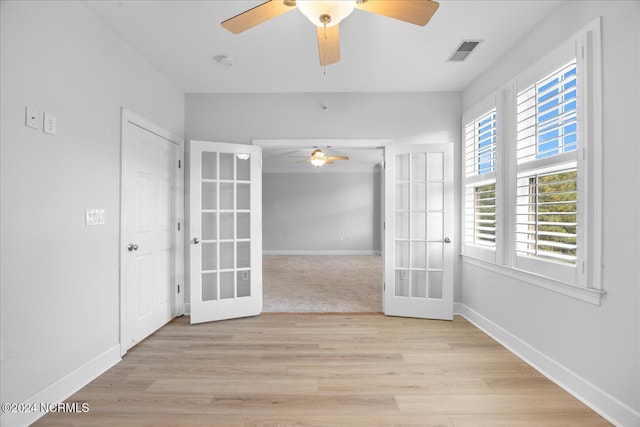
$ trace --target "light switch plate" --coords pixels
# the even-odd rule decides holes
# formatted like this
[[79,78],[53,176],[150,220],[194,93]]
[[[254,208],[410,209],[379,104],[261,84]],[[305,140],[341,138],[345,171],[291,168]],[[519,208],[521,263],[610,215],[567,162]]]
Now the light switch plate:
[[96,226],[105,224],[105,209],[86,209],[85,218],[85,224],[88,226]]
[[26,105],[25,110],[25,126],[30,127],[35,129],[39,129],[38,119],[39,113],[35,108],[32,108]]
[[43,129],[44,133],[46,133],[52,135],[56,135],[57,133],[57,121],[55,116],[49,113],[44,112],[44,120]]

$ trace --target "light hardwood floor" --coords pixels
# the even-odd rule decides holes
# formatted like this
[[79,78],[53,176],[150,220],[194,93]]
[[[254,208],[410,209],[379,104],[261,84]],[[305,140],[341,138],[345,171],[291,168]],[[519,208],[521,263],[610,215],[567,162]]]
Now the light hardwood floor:
[[381,315],[330,315],[278,314],[191,326],[186,317],[175,320],[129,351],[122,362],[72,396],[68,402],[88,402],[90,410],[87,414],[49,414],[37,421],[36,426],[302,426],[316,427],[337,426],[600,426],[610,424],[459,316],[452,322],[385,317]]

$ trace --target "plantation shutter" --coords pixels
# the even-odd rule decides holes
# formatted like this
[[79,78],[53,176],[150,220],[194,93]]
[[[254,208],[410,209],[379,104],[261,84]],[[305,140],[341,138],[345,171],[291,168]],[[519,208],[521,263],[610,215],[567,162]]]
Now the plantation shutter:
[[578,242],[578,184],[577,161],[578,134],[577,129],[577,76],[576,61],[572,60],[554,72],[518,93],[516,104],[517,117],[516,124],[517,191],[516,198],[515,251],[517,256],[533,258],[571,265],[576,263]]
[[471,246],[483,248],[496,248],[496,169],[497,130],[496,109],[493,109],[468,123],[464,126],[465,146],[465,190],[464,241],[467,251],[472,250]]

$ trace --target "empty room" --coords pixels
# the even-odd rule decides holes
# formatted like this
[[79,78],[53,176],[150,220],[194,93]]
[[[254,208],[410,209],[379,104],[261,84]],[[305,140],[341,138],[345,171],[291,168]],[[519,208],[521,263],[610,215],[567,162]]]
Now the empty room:
[[633,0],[146,0],[62,1],[0,0],[0,424],[4,426],[640,426],[640,95],[640,2]]

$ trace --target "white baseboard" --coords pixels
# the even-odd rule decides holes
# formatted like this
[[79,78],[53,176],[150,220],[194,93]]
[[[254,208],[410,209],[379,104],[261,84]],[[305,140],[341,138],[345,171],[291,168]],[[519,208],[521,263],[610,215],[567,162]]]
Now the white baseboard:
[[575,397],[610,422],[617,426],[640,426],[640,413],[549,357],[519,338],[474,310],[462,303],[454,303],[454,313],[462,316],[559,386]]
[[319,256],[339,256],[362,255],[381,255],[381,250],[263,250],[263,255],[296,255]]
[[[76,392],[119,362],[121,360],[120,353],[120,344],[117,344],[87,363],[34,395],[22,403],[30,406],[35,404],[35,408],[40,408],[40,404],[46,404],[59,403],[63,402]],[[6,413],[1,416],[0,423],[1,427],[14,427],[29,426],[47,413],[37,411],[28,413]]]
[[189,302],[185,302],[184,307],[184,315],[190,315],[190,304]]

